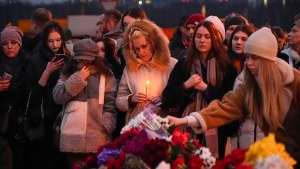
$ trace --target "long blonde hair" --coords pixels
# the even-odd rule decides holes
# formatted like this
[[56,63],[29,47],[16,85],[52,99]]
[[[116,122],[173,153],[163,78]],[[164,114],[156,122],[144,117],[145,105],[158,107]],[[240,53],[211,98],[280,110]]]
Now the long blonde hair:
[[276,62],[273,62],[262,58],[259,67],[259,72],[257,78],[252,75],[247,67],[245,73],[245,85],[246,89],[245,102],[246,107],[249,114],[263,130],[269,132],[276,132],[278,127],[282,127],[280,122],[281,116],[281,110],[280,103],[282,99],[280,95],[280,91],[282,91],[283,85],[283,76],[280,72]]

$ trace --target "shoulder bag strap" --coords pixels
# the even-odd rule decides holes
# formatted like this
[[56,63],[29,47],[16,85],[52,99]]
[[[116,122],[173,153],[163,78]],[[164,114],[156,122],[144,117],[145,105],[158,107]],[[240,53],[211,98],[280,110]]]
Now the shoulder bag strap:
[[[31,92],[30,90],[28,97],[26,107],[25,112],[24,116],[25,114],[25,118],[27,118],[28,114],[28,112],[31,96]],[[42,120],[44,120],[44,109],[43,100],[44,100],[42,97],[41,106],[41,110]]]

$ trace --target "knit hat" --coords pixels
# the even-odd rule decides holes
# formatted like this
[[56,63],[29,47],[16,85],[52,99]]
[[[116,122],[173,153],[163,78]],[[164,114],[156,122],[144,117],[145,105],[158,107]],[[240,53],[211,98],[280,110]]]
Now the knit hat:
[[206,18],[205,21],[209,21],[212,22],[220,33],[222,37],[222,40],[226,39],[225,38],[225,30],[224,25],[221,21],[217,16],[210,16]]
[[277,57],[278,48],[278,44],[276,39],[269,28],[265,27],[263,27],[250,35],[245,44],[244,51],[244,53],[248,53],[253,54],[258,56],[272,61],[276,61]]
[[1,43],[6,40],[12,40],[16,41],[19,45],[21,48],[22,46],[22,38],[23,34],[22,29],[21,31],[18,27],[14,26],[12,26],[5,28],[1,33]]
[[230,27],[232,25],[236,25],[247,24],[246,19],[241,16],[232,16],[234,17],[229,18],[227,22],[225,22],[224,27],[225,25],[225,30],[227,30],[229,26]]
[[99,52],[99,48],[95,42],[90,39],[84,39],[80,40],[74,44],[74,49],[73,47],[74,55],[74,59],[79,60],[77,59],[88,60],[94,60],[97,56]]
[[203,21],[205,18],[203,15],[197,13],[195,14],[194,14],[188,17],[188,18],[185,23],[185,25],[186,27],[189,23],[190,24],[198,25],[198,23]]

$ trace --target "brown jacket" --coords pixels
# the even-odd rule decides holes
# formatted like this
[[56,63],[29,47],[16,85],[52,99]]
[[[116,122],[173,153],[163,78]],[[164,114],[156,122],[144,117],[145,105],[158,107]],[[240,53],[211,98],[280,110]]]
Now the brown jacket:
[[[281,102],[283,117],[281,121],[284,129],[279,129],[277,134],[275,135],[277,142],[282,142],[285,146],[287,151],[298,163],[294,168],[300,168],[300,132],[298,131],[300,127],[300,72],[290,66],[282,60],[278,60],[278,65],[285,78],[284,87],[281,95],[285,98],[282,104]],[[242,118],[245,108],[244,101],[246,88],[242,82],[234,91],[228,92],[223,98],[222,102],[216,100],[210,103],[208,107],[204,109],[199,112],[193,112],[191,115],[195,117],[201,125],[201,129],[197,128],[193,128],[198,132],[200,132],[223,125]],[[263,130],[266,135],[269,132]]]

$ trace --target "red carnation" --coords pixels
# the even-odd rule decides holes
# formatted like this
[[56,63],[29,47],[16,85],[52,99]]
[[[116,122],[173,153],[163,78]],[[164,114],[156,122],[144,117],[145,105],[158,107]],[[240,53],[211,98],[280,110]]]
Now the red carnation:
[[86,166],[91,167],[92,168],[97,166],[97,158],[96,153],[95,155],[87,156],[84,162]]
[[182,150],[189,139],[190,137],[190,133],[184,132],[186,133],[181,132],[179,128],[178,127],[173,131],[172,138],[172,144],[175,145],[180,145],[180,147]]
[[192,155],[191,154],[190,159],[187,166],[188,166],[189,169],[198,169],[200,168],[198,167],[203,165],[203,160],[197,155]]
[[123,151],[122,151],[117,158],[113,158],[113,157],[109,159],[107,166],[108,169],[118,169],[122,168],[122,167],[124,164],[126,157],[126,153]]
[[172,162],[171,167],[171,169],[179,169],[185,167],[185,159],[181,156],[177,158]]

